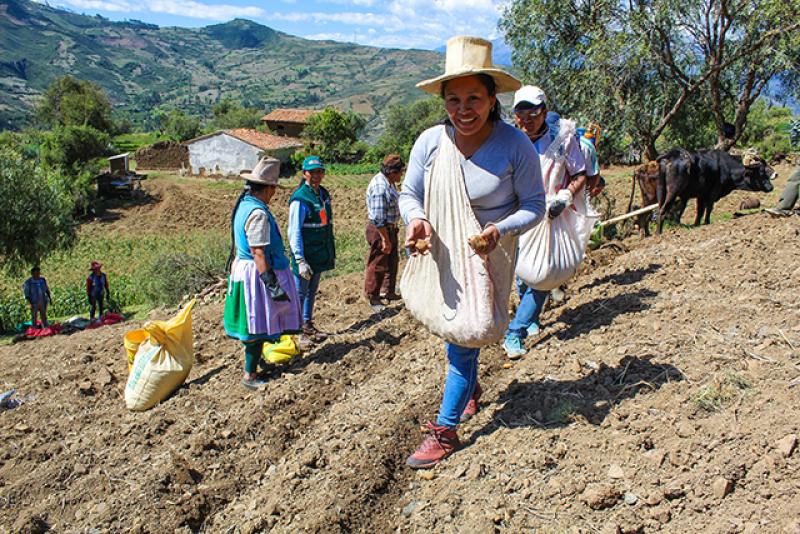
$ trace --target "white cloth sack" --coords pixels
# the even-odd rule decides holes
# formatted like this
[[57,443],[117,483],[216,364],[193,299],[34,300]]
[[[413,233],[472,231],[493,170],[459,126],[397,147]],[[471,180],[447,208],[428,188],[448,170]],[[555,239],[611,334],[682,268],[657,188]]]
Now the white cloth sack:
[[466,347],[478,348],[497,341],[503,336],[508,323],[508,301],[512,283],[517,240],[516,236],[507,236],[501,239],[495,250],[485,259],[475,253],[468,243],[468,237],[481,233],[482,229],[473,211],[468,198],[459,155],[448,128],[444,126],[436,157],[425,179],[425,213],[434,230],[429,253],[409,258],[402,276],[400,287],[406,308],[433,333],[451,343]]
[[[541,223],[524,233],[519,239],[519,256],[516,268],[516,275],[530,287],[546,291],[556,288],[574,275],[583,259],[590,235],[599,215],[590,205],[584,187],[574,195],[573,205],[568,207],[555,219],[545,218]],[[566,150],[567,143],[575,134],[575,121],[561,119],[559,129],[559,133],[546,150],[542,159],[542,168],[548,209],[558,190],[567,186],[567,175],[565,170]]]

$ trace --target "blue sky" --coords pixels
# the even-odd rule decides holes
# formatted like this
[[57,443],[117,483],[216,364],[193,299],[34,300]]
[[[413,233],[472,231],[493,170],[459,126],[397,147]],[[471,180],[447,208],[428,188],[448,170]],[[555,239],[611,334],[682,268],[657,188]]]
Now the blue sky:
[[90,15],[99,14],[114,20],[136,19],[163,26],[199,27],[239,18],[246,18],[287,33],[311,39],[329,39],[382,47],[434,49],[442,45],[450,36],[467,34],[493,39],[500,36],[496,26],[504,1],[486,0],[275,0],[264,1],[244,0],[47,0],[51,5]]

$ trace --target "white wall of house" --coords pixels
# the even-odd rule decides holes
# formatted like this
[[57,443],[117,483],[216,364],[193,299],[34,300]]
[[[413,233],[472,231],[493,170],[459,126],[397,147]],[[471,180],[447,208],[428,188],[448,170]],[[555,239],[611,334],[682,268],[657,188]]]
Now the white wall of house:
[[198,175],[203,168],[205,175],[237,175],[243,170],[253,169],[259,159],[258,155],[260,150],[256,147],[224,133],[220,133],[210,137],[196,141],[188,145],[189,153],[189,163],[192,174]]

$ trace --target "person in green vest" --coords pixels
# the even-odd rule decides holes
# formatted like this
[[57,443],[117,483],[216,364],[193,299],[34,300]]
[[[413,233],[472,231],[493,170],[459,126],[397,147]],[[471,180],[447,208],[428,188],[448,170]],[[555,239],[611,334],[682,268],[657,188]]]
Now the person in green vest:
[[303,323],[302,327],[301,344],[308,345],[324,341],[328,335],[315,328],[313,321],[313,309],[321,275],[325,271],[332,270],[335,265],[335,248],[333,226],[333,216],[330,193],[320,184],[325,175],[325,168],[319,156],[310,155],[305,158],[302,165],[302,179],[298,187],[290,197],[288,234],[291,251],[291,265],[301,306]]
[[230,273],[224,311],[224,328],[228,336],[240,340],[244,345],[245,356],[243,384],[247,389],[263,389],[267,383],[256,375],[265,342],[276,342],[282,334],[300,332],[300,314],[299,301],[279,228],[267,205],[277,189],[280,163],[277,159],[265,157],[260,160],[252,171],[243,171],[242,176],[247,183],[232,213],[231,230],[233,244],[228,264]]

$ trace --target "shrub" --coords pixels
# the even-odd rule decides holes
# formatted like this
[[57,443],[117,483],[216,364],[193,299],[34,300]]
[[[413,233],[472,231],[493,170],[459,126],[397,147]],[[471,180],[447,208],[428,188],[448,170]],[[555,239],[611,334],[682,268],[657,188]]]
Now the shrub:
[[90,126],[66,126],[56,128],[49,134],[45,134],[41,149],[41,160],[43,164],[53,167],[59,167],[63,169],[77,169],[94,159],[108,154],[110,141],[109,135]]
[[26,266],[37,263],[52,251],[70,247],[76,240],[76,227],[72,216],[75,205],[75,200],[65,180],[54,172],[36,164],[13,149],[0,147],[0,211],[3,215],[0,219],[0,257],[5,270],[17,273],[24,271]]
[[226,275],[225,269],[230,247],[229,239],[218,238],[211,241],[205,246],[190,252],[171,252],[154,258],[150,264],[145,279],[149,281],[144,289],[147,300],[154,305],[164,304],[168,305],[180,302],[184,295],[195,293],[214,283]]

